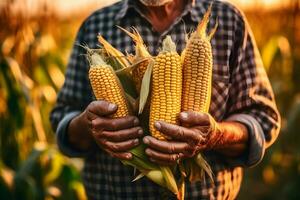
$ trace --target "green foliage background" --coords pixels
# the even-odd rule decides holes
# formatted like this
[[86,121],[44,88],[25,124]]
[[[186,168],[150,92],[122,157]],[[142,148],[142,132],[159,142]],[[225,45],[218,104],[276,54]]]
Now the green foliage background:
[[[29,16],[23,13],[12,12],[12,7],[8,4],[0,10],[0,27],[5,27],[0,30],[0,184],[0,199],[86,199],[79,173],[82,164],[80,160],[69,159],[63,156],[58,152],[48,118],[50,111],[54,104],[58,90],[63,85],[65,67],[77,29],[86,15],[74,15],[68,18],[63,18],[46,8],[34,16]],[[266,153],[264,159],[256,168],[246,169],[246,174],[238,199],[300,199],[300,136],[298,132],[300,128],[300,22],[299,1],[294,0],[289,8],[268,10],[260,9],[246,10],[246,14],[253,31],[276,96],[277,103],[283,120],[281,133],[275,144]]]

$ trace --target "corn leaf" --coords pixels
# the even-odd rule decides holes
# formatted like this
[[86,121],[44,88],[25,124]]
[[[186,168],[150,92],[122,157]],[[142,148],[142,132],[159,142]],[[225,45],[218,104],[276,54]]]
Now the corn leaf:
[[117,75],[120,74],[124,73],[128,73],[135,69],[135,68],[139,66],[139,64],[140,64],[145,61],[149,60],[149,58],[144,58],[142,59],[141,59],[137,62],[125,68],[121,69],[119,69],[115,71]]
[[213,174],[212,170],[210,166],[200,153],[198,153],[198,155],[194,158],[199,167],[201,167],[201,169],[203,169],[209,177],[212,183],[214,182],[213,178]]
[[134,112],[132,113],[136,113],[138,109],[138,101],[130,95],[126,93],[125,94],[125,95],[129,104],[130,104],[131,110]]
[[123,68],[127,68],[130,64],[126,58],[126,56],[118,50],[115,48],[100,35],[98,35],[98,41],[101,43],[108,54],[108,55],[118,59],[118,61],[120,64],[121,69]]
[[182,173],[178,184],[178,190],[177,199],[180,200],[184,200],[185,192],[185,177]]
[[147,101],[149,94],[151,81],[151,77],[154,63],[153,59],[152,61],[151,59],[143,77],[142,82],[140,94],[139,107],[139,114],[141,114],[142,113]]
[[166,182],[166,187],[175,194],[177,195],[179,191],[178,190],[177,184],[171,169],[168,167],[164,166],[160,166],[161,171],[164,178]]
[[166,187],[166,183],[165,179],[161,170],[151,170],[147,172],[142,172],[145,173],[145,176],[157,184],[163,187]]

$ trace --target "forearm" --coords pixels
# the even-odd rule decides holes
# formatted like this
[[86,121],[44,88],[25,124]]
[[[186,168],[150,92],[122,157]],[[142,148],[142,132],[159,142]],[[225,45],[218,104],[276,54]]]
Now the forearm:
[[94,143],[93,139],[90,133],[88,133],[89,128],[87,126],[86,120],[83,112],[81,114],[72,119],[68,127],[67,134],[68,140],[71,146],[81,151],[89,151],[92,147]]
[[220,134],[220,138],[219,136],[218,139],[215,144],[215,150],[227,156],[232,156],[232,157],[241,155],[246,149],[247,148],[247,144],[249,137],[248,129],[247,128],[244,124],[237,122],[231,122],[227,121],[229,122],[223,122],[219,123]]

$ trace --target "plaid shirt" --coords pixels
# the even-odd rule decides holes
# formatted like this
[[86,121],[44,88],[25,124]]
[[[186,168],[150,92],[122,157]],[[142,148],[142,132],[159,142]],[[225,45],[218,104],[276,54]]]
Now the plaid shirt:
[[[249,133],[248,151],[236,158],[230,158],[213,151],[203,152],[213,169],[215,185],[214,187],[209,180],[193,183],[186,183],[186,199],[233,199],[237,196],[242,180],[243,168],[257,164],[262,159],[265,149],[271,145],[278,135],[280,125],[280,118],[274,100],[274,96],[268,79],[264,70],[262,62],[250,30],[242,13],[236,8],[228,3],[218,1],[214,1],[211,18],[208,29],[212,30],[218,18],[219,25],[216,33],[212,40],[213,56],[214,60],[212,96],[210,110],[211,115],[218,121],[237,121],[247,125]],[[92,92],[88,77],[89,66],[84,57],[85,50],[75,44],[67,67],[65,83],[58,96],[57,103],[51,114],[51,120],[53,127],[57,134],[58,145],[64,154],[71,156],[84,156],[85,164],[83,171],[83,180],[89,199],[162,199],[164,194],[168,200],[175,197],[146,178],[133,182],[133,168],[122,165],[120,161],[110,156],[100,149],[95,152],[79,152],[70,146],[65,136],[68,123],[77,115],[84,110],[89,103],[95,99]],[[212,0],[197,0],[193,6],[191,0],[186,6],[181,16],[176,19],[169,29],[162,33],[156,32],[146,18],[137,0],[125,0],[97,11],[90,16],[81,26],[76,39],[76,44],[86,44],[91,48],[98,48],[97,37],[98,32],[105,37],[112,45],[121,50],[134,53],[133,44],[130,38],[114,25],[118,25],[127,29],[134,26],[139,30],[152,55],[157,55],[164,37],[168,34],[176,41],[178,53],[182,51],[185,45],[185,32],[192,32],[206,11]]]

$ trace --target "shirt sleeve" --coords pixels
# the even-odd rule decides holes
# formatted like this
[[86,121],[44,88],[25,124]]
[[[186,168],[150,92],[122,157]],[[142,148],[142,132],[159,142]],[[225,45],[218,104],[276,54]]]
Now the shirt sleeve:
[[50,114],[50,121],[53,129],[56,133],[56,137],[58,145],[62,152],[70,156],[74,155],[79,156],[79,153],[71,153],[72,151],[70,146],[65,136],[67,131],[68,124],[74,116],[74,113],[81,113],[86,107],[93,99],[93,96],[90,84],[88,78],[88,74],[89,66],[84,56],[85,50],[78,44],[85,44],[84,33],[85,32],[84,23],[79,29],[67,67],[65,74],[65,81],[61,89],[58,94],[57,100],[55,106]]
[[248,152],[243,157],[243,162],[239,164],[246,166],[253,166],[260,162],[266,149],[272,145],[278,136],[280,127],[280,116],[276,106],[274,95],[257,47],[250,28],[244,16],[241,19],[238,23],[236,34],[236,40],[232,50],[230,61],[231,75],[231,85],[229,92],[227,121],[237,121],[247,126],[249,134]]

